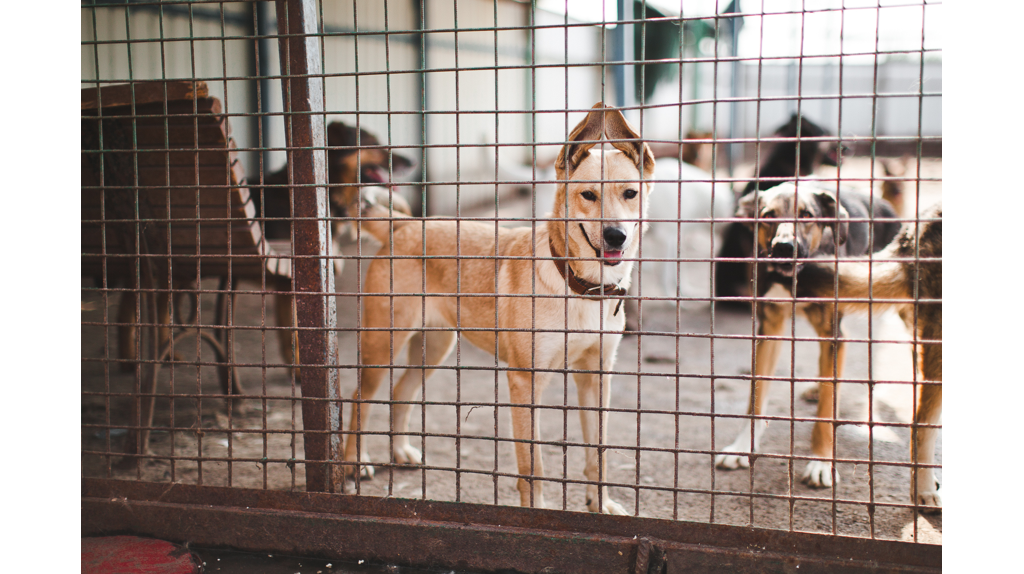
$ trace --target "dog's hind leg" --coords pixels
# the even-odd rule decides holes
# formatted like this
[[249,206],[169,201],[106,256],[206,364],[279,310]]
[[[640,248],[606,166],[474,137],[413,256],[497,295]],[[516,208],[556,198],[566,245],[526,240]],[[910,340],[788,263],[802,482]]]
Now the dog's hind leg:
[[790,314],[790,306],[768,303],[758,304],[759,329],[756,343],[752,389],[747,413],[750,417],[732,444],[723,449],[723,453],[716,456],[715,466],[724,469],[735,469],[750,466],[749,457],[741,454],[727,454],[730,453],[747,453],[759,451],[760,440],[767,425],[766,421],[755,419],[765,411],[770,381],[763,378],[774,374],[781,342],[775,338],[781,335],[787,318]]
[[[822,380],[818,385],[818,398],[817,421],[814,425],[812,433],[812,454],[820,460],[809,461],[802,475],[802,481],[813,487],[828,488],[839,481],[839,476],[832,465],[835,420],[838,414],[838,382]],[[808,307],[805,313],[816,330],[819,340],[820,351],[819,360],[819,379],[841,379],[845,362],[845,344],[842,340],[841,313],[836,321],[834,307],[830,305],[813,305]]]
[[422,464],[422,452],[410,444],[408,432],[409,419],[412,408],[410,402],[416,400],[423,384],[435,372],[434,368],[422,368],[423,365],[433,367],[444,361],[453,349],[457,336],[455,331],[431,331],[427,332],[414,332],[408,344],[408,366],[393,390],[393,441],[392,450],[395,462],[401,464]]
[[[607,487],[599,484],[608,481],[607,466],[607,452],[603,447],[607,442],[608,426],[606,410],[610,403],[610,395],[611,375],[600,375],[593,373],[578,373],[573,376],[577,387],[583,438],[583,442],[587,444],[584,474],[590,483],[586,488],[586,503],[590,512],[620,515],[628,514],[625,508],[610,498],[607,491]],[[593,361],[581,361],[585,364],[574,364],[574,368],[591,371],[612,369],[614,365],[600,365]]]
[[[941,416],[942,406],[942,354],[941,343],[926,343],[921,345],[923,373],[925,383],[921,384],[911,444],[912,449],[913,473],[912,486],[916,492],[914,503],[925,507],[923,512],[940,512],[942,507],[939,485],[932,467],[934,463],[935,443],[940,429],[930,425],[937,425]],[[929,329],[922,329],[922,338],[941,338],[941,329],[936,333],[928,333]]]

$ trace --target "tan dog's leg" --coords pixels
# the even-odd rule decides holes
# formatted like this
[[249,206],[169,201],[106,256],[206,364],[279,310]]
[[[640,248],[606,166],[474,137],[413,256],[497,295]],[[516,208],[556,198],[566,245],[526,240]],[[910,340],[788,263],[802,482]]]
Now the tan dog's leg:
[[[920,394],[915,419],[915,425],[927,424],[934,425],[939,423],[942,407],[942,351],[941,344],[922,344],[922,362],[924,379],[929,382],[920,386]],[[927,507],[924,512],[940,512],[942,505],[938,482],[935,477],[934,469],[930,467],[922,468],[915,466],[912,475],[912,485],[916,492],[915,503]],[[912,460],[915,464],[926,465],[934,465],[935,443],[940,429],[929,427],[923,428],[915,426],[911,442],[912,450]],[[936,329],[923,329],[922,339],[941,339],[941,326],[937,333],[928,333]]]
[[[413,405],[407,403],[416,399],[423,383],[436,371],[431,368],[426,369],[412,368],[421,365],[435,366],[444,361],[453,349],[456,341],[456,331],[431,331],[426,333],[416,331],[409,340],[408,353],[408,362],[410,366],[405,371],[394,388],[393,399],[396,403],[393,407],[394,432],[399,434],[393,438],[393,454],[395,462],[401,464],[422,464],[422,452],[411,444],[407,433],[410,413]],[[426,340],[425,352],[423,345]]]
[[[608,480],[607,467],[607,452],[602,453],[607,442],[608,425],[606,412],[595,410],[599,407],[605,409],[610,405],[611,375],[600,376],[592,373],[578,373],[573,376],[577,386],[579,406],[588,410],[579,410],[584,443],[591,446],[586,446],[586,460],[584,472],[586,478],[594,484],[588,484],[586,490],[586,503],[590,512],[621,515],[628,514],[624,507],[610,498],[605,487],[595,483]],[[596,361],[584,359],[572,367],[577,369],[595,371],[601,369],[608,370],[613,368],[613,364],[598,365]],[[613,354],[615,345],[605,345],[612,348]]]
[[[819,421],[815,423],[812,433],[812,453],[821,460],[813,460],[808,463],[802,475],[802,481],[813,487],[828,488],[833,485],[833,458],[834,421],[838,413],[838,388],[836,383],[821,381],[818,386],[819,396],[817,414]],[[819,377],[823,379],[841,378],[845,361],[845,343],[841,340],[834,340],[835,315],[832,306],[822,306],[814,305],[807,308],[806,315],[814,327],[820,340]],[[842,315],[839,314],[839,337],[843,336],[841,324]],[[839,475],[835,471],[834,482],[838,483]]]
[[[533,441],[540,440],[539,413],[531,406],[540,402],[540,396],[550,374],[545,372],[514,371],[510,370],[508,374],[510,393],[510,402],[514,404],[529,405],[529,407],[515,407],[511,409],[513,436],[518,441]],[[527,478],[531,476],[542,477],[544,473],[542,460],[541,445],[516,442],[515,447],[519,476],[517,485],[521,498],[521,507],[545,508],[541,481]],[[515,368],[522,367],[510,361],[509,366]]]
[[[353,401],[349,418],[349,435],[345,440],[344,462],[369,462],[369,458],[365,438],[360,436],[360,432],[366,430],[372,403],[362,402],[371,400],[376,394],[382,382],[388,374],[390,368],[380,367],[366,367],[359,370],[359,384],[353,395]],[[392,333],[388,331],[367,331],[362,333],[361,352],[361,364],[384,365],[395,364],[391,353]],[[414,333],[409,331],[395,331],[392,336],[396,356]],[[369,308],[382,300],[386,310],[389,301],[385,298],[365,298],[367,310],[364,314],[368,327],[375,327]],[[371,465],[361,466],[360,477],[373,478],[374,470]],[[399,302],[405,298],[396,298],[395,324],[399,327],[400,314],[397,309]],[[351,475],[356,467],[346,465],[344,474]]]
[[[759,326],[755,352],[754,382],[748,410],[748,415],[757,416],[764,413],[770,382],[761,378],[774,374],[780,349],[781,341],[764,338],[781,336],[787,318],[790,314],[790,307],[786,305],[763,303],[758,305]],[[762,435],[767,425],[765,421],[751,419],[747,420],[733,443],[723,449],[723,454],[716,455],[715,466],[724,469],[746,468],[750,466],[749,456],[726,454],[731,452],[740,453],[758,452]]]

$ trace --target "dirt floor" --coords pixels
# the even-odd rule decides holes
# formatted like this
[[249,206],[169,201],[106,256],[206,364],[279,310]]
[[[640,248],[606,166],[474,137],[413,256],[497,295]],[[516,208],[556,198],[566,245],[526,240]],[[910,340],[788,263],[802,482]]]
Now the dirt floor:
[[[623,338],[612,389],[608,457],[612,497],[640,516],[942,543],[942,516],[913,516],[911,510],[886,506],[910,501],[909,469],[891,464],[909,461],[909,430],[913,401],[911,385],[868,381],[911,381],[910,348],[908,344],[849,342],[845,378],[865,381],[843,384],[839,418],[850,421],[837,430],[838,458],[854,461],[838,464],[841,481],[836,489],[815,490],[799,482],[805,461],[786,458],[809,456],[811,422],[772,421],[763,444],[766,456],[757,459],[751,470],[714,470],[712,451],[730,443],[739,429],[749,393],[754,325],[749,312],[691,304],[679,309],[666,303],[643,304],[643,334]],[[214,367],[183,364],[161,370],[156,422],[151,449],[156,457],[129,474],[113,467],[124,433],[102,427],[126,423],[133,377],[95,358],[116,353],[117,330],[90,325],[82,327],[82,475],[259,488],[303,490],[302,452],[300,391],[292,376],[281,365],[275,334],[259,328],[273,317],[272,301],[255,294],[238,296],[235,323],[249,328],[235,331],[237,360],[254,366],[240,369],[247,400],[227,414],[224,402],[203,396],[220,392]],[[378,470],[375,480],[347,484],[348,493],[514,505],[519,503],[513,475],[516,471],[508,409],[492,406],[509,401],[506,381],[491,355],[461,340],[457,349],[426,385],[422,404],[414,407],[412,423],[413,443],[425,453],[424,468],[388,466],[388,407],[375,407],[370,429],[382,433],[366,439]],[[544,450],[548,506],[585,511],[582,468],[581,433],[577,414],[558,407],[576,405],[574,384],[557,375],[541,397],[548,409],[540,411],[543,438],[553,443]],[[817,371],[818,344],[800,341],[784,351],[777,375],[793,377],[793,383],[777,382],[770,391],[768,414],[782,418],[813,418],[816,406],[800,397]],[[352,262],[337,286],[338,319],[342,393],[350,397],[356,382],[357,279]],[[83,322],[114,321],[118,299],[83,290]],[[880,315],[870,319],[870,337],[875,340],[906,341],[909,336],[896,316]],[[187,336],[176,349],[182,362],[212,361],[212,352]],[[869,318],[852,316],[843,323],[850,339],[869,339]],[[922,207],[940,199],[941,182],[922,184]],[[941,161],[923,162],[922,175],[941,178]],[[200,315],[204,324],[213,317],[213,297],[205,297]],[[796,337],[814,336],[806,321],[796,320]],[[348,245],[346,253],[373,252],[373,244]],[[856,169],[856,161],[844,165],[844,176]]]

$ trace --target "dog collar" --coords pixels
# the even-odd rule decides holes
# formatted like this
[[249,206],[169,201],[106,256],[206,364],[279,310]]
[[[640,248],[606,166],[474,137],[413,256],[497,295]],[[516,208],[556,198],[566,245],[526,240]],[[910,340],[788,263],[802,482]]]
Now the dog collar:
[[549,246],[552,256],[554,257],[553,261],[561,276],[566,279],[570,288],[574,292],[579,295],[603,298],[614,297],[620,297],[626,295],[626,290],[616,284],[596,284],[580,278],[576,275],[568,264],[567,260],[558,252],[550,236],[549,237]]

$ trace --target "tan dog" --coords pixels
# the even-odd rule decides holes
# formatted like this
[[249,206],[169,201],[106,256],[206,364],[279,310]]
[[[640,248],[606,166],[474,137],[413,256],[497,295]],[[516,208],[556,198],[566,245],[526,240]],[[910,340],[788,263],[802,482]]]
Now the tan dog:
[[[533,409],[554,369],[574,368],[586,449],[587,507],[594,512],[625,514],[625,508],[610,499],[601,482],[607,480],[607,457],[601,453],[608,427],[603,410],[609,406],[611,375],[597,373],[613,369],[624,322],[620,298],[627,288],[642,228],[640,224],[653,183],[640,183],[653,177],[654,156],[620,112],[597,104],[573,131],[557,158],[558,187],[552,215],[545,228],[502,228],[476,222],[401,220],[394,221],[393,254],[411,259],[377,259],[369,266],[365,291],[387,296],[364,296],[360,362],[365,365],[389,365],[410,339],[409,364],[438,366],[452,350],[460,328],[463,337],[507,363],[511,403],[522,406],[511,408],[522,506],[543,507],[541,454],[539,413]],[[420,370],[408,368],[393,388],[394,462],[420,464],[421,452],[410,444],[406,434],[412,401],[420,389]],[[370,461],[359,435],[365,429],[372,400],[389,368],[362,367],[359,387],[355,393],[344,459],[350,463]],[[604,134],[617,149],[590,153]],[[425,292],[436,295],[427,298],[397,294]],[[389,255],[392,248],[386,245],[378,255]],[[363,473],[372,476],[372,466],[363,466]]]

